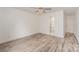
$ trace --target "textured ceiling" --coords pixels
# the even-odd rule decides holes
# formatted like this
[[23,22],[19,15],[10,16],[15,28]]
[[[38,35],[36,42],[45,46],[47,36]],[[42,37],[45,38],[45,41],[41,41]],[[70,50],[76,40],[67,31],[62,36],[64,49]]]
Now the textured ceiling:
[[[76,12],[77,8],[78,7],[42,7],[45,8],[51,8],[51,10],[46,10],[47,14],[48,13],[54,12],[60,10],[64,10],[65,14],[70,15],[70,14],[74,14]],[[33,13],[35,13],[35,8],[37,7],[16,7],[19,9]]]

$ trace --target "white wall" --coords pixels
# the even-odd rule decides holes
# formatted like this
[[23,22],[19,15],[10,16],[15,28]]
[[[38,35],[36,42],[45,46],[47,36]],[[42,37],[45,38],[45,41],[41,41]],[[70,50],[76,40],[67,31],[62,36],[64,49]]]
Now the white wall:
[[38,33],[38,22],[37,18],[39,18],[37,16],[24,11],[14,8],[0,8],[0,43],[7,41],[8,41],[18,38],[30,35],[36,33]]
[[50,32],[50,18],[53,16],[55,20],[55,29],[54,36],[63,37],[64,37],[64,15],[62,9],[61,11],[57,11],[53,13],[45,14],[44,14],[40,16],[40,32],[42,33],[49,34]]
[[76,13],[76,19],[74,20],[75,24],[74,29],[76,30],[74,32],[77,39],[79,42],[79,8]]
[[40,26],[39,32],[42,33],[49,34],[50,26],[50,14],[44,14],[40,16],[39,15],[40,24],[39,28]]
[[65,29],[65,33],[66,32],[74,33],[74,25],[75,15],[74,14],[72,15],[65,15],[65,23],[64,21],[65,27],[64,25]]
[[54,36],[63,37],[64,37],[64,23],[63,25],[64,21],[64,17],[62,9],[61,11],[53,12],[55,13],[44,14],[40,16],[35,15],[25,11],[14,8],[0,8],[0,43],[12,40],[22,37],[37,33],[42,33],[49,34],[50,28],[50,17],[53,16],[54,16],[55,20],[55,31]]

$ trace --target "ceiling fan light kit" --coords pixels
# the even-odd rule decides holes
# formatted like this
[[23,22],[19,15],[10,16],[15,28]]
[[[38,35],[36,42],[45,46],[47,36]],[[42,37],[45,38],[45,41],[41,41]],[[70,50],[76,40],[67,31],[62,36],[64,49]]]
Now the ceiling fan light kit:
[[47,12],[45,11],[52,10],[50,8],[38,7],[39,8],[35,8],[35,12],[37,15],[41,15],[42,14]]

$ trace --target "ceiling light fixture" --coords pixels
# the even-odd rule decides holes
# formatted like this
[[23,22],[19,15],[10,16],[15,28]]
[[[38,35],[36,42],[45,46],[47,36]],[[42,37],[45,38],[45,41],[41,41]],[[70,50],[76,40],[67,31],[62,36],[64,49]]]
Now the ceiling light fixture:
[[45,13],[45,9],[41,7],[37,8],[36,8],[35,12],[37,15],[41,15],[41,14]]

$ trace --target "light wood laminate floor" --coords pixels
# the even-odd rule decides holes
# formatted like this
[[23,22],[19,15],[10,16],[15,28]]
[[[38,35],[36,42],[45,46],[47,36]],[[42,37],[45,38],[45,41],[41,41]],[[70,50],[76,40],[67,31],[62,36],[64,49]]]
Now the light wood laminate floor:
[[0,45],[0,51],[3,52],[78,52],[79,50],[79,45],[76,39],[73,34],[71,35],[66,35],[65,38],[58,38],[50,35],[38,33],[27,37],[26,37],[11,41],[1,44]]

